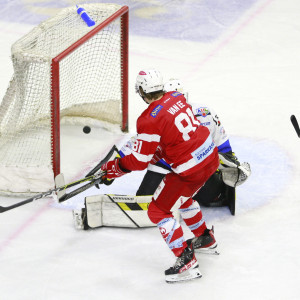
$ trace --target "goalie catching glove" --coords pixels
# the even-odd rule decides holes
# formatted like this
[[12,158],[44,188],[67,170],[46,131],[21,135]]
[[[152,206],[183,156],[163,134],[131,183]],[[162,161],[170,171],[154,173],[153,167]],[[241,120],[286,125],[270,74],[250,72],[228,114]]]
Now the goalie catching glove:
[[109,182],[115,178],[121,177],[127,173],[129,173],[132,171],[122,168],[120,164],[120,158],[117,158],[113,160],[106,163],[101,167],[100,172],[104,172],[104,174],[102,177],[103,183]]
[[240,163],[234,153],[223,153],[219,152],[219,156],[220,162],[219,168],[222,173],[222,177],[225,184],[229,186],[234,187],[238,186],[244,183],[248,178],[251,174],[251,171],[250,164],[246,162]]

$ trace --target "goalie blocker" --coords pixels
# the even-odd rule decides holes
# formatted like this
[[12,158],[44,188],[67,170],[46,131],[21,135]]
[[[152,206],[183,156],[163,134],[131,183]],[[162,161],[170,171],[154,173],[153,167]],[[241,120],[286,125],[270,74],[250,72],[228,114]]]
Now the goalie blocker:
[[[85,198],[85,207],[79,210],[73,210],[73,217],[75,228],[86,230],[92,228],[97,228],[106,226],[109,227],[125,227],[130,228],[153,227],[157,224],[152,223],[147,215],[148,209],[152,196],[141,196],[113,195],[105,194],[101,195],[89,196]],[[179,214],[178,209],[174,206],[173,211],[174,217],[179,221]]]

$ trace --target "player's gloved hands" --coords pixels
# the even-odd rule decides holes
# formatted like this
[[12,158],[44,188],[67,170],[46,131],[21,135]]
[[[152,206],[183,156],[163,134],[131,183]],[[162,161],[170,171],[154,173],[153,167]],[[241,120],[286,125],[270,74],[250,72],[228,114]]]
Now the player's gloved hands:
[[113,183],[114,179],[100,178],[95,185],[96,188],[100,189],[100,184],[111,185]]
[[114,179],[108,179],[106,176],[106,171],[101,169],[104,165],[94,174],[100,177],[98,179],[95,184],[96,189],[97,188],[100,189],[100,186],[101,184],[110,185],[113,183]]
[[115,159],[106,163],[101,167],[101,171],[104,172],[104,176],[103,174],[102,177],[103,183],[105,180],[109,180],[120,177],[127,173],[132,172],[130,171],[125,169],[120,166],[120,159],[118,158]]

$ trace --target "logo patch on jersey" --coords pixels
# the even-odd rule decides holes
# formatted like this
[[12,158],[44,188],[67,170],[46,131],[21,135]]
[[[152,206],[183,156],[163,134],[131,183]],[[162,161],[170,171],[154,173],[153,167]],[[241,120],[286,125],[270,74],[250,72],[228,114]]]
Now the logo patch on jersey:
[[157,105],[153,110],[150,115],[155,118],[163,107],[162,105]]
[[201,125],[206,127],[210,125],[210,122],[206,122],[202,123],[201,121]]
[[196,116],[199,116],[206,117],[206,116],[211,114],[209,110],[208,109],[204,107],[199,107],[201,108],[197,108],[196,111]]
[[182,94],[178,92],[175,92],[171,94],[173,97],[177,97],[181,95],[182,95]]
[[200,163],[210,155],[211,155],[215,147],[215,145],[211,137],[208,137],[204,144],[197,149],[192,153],[191,153],[194,159],[197,163]]
[[139,75],[147,75],[146,72],[142,71],[141,72],[140,70]]

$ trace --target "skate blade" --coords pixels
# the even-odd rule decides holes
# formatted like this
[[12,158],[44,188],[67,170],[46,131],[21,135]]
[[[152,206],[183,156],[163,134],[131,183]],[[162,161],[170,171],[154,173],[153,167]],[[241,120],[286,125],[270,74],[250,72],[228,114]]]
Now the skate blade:
[[212,249],[195,249],[195,251],[194,249],[195,253],[207,254],[212,255],[220,255],[220,252],[216,251],[218,250]]
[[175,283],[189,281],[197,278],[201,278],[202,276],[201,272],[199,271],[198,266],[192,269],[189,269],[183,272],[183,273],[171,275],[166,275],[166,277],[165,279],[167,283]]
[[212,245],[211,247],[207,248],[202,248],[194,249],[195,254],[196,253],[199,253],[213,255],[220,255],[220,253],[217,249],[216,251],[217,244]]

